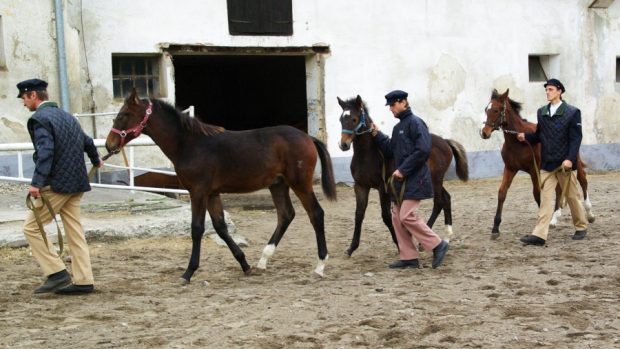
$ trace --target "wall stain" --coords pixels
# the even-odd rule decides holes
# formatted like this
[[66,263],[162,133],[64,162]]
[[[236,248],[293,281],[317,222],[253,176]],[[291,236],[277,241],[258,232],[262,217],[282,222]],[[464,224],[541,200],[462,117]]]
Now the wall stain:
[[620,94],[616,93],[611,93],[606,95],[605,95],[599,99],[595,113],[594,124],[594,132],[597,144],[616,143],[620,143],[620,127],[617,120],[618,116],[620,113]]
[[458,95],[464,90],[466,74],[465,71],[455,58],[446,54],[443,54],[436,65],[431,70],[429,78],[429,95],[431,105],[438,110],[443,110],[454,105]]

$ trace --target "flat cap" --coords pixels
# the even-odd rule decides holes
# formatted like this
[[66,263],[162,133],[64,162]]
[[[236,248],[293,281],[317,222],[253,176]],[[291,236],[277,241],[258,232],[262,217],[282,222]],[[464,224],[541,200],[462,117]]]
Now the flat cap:
[[19,91],[17,97],[17,98],[21,98],[22,94],[26,92],[33,91],[43,91],[47,89],[48,83],[45,81],[38,79],[34,78],[36,79],[31,79],[25,80],[21,82],[16,85]]
[[386,102],[386,106],[407,98],[408,94],[407,92],[400,90],[394,90],[385,95]]
[[544,85],[544,87],[547,87],[547,85],[551,85],[554,86],[560,90],[562,90],[563,93],[566,92],[566,91],[562,82],[557,79],[553,78],[551,79],[549,79]]

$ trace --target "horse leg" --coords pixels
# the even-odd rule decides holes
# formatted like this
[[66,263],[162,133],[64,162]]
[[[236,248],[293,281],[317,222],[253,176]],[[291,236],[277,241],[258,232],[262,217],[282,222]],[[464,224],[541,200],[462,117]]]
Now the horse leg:
[[235,258],[239,263],[244,273],[248,276],[251,272],[251,268],[247,262],[244,254],[238,245],[237,245],[229,234],[225,220],[223,208],[219,194],[215,195],[209,195],[207,207],[214,228],[219,237],[225,242]]
[[504,201],[506,200],[507,192],[517,172],[504,168],[502,182],[498,191],[498,203],[496,213],[494,219],[494,226],[493,224],[491,239],[496,239],[499,237],[500,233],[499,227],[501,223],[501,219]]
[[444,223],[445,221],[447,235],[445,239],[448,243],[453,235],[452,225],[451,202],[451,197],[449,193],[446,189],[442,187],[443,204],[444,216]]
[[205,228],[206,200],[203,196],[193,196],[192,194],[191,201],[192,218],[191,225],[192,249],[189,263],[186,270],[182,276],[183,282],[185,284],[189,283],[194,273],[198,268],[199,264],[201,249],[201,243]]
[[581,164],[578,164],[577,171],[577,179],[579,182],[582,189],[584,200],[583,204],[586,211],[587,219],[589,223],[593,223],[595,221],[595,217],[592,211],[592,205],[589,199],[588,190],[588,183],[586,174],[585,170]]
[[356,199],[355,222],[353,237],[349,248],[344,252],[350,257],[352,254],[359,246],[360,241],[362,224],[365,216],[365,212],[367,208],[370,187],[363,187],[356,183],[354,186],[354,190]]
[[560,202],[561,196],[561,189],[560,184],[556,185],[556,197],[554,209],[551,220],[549,224],[550,228],[555,228],[557,225],[558,221],[562,214],[562,207],[563,203]]
[[294,219],[295,213],[289,194],[289,188],[284,181],[278,179],[278,182],[273,184],[269,187],[277,213],[277,225],[268,243],[264,249],[261,257],[257,265],[257,268],[265,270],[269,259],[274,253],[277,246],[291,222]]
[[382,220],[389,230],[393,241],[398,250],[398,243],[392,221],[391,212],[391,205],[390,194],[385,192],[384,190],[379,189],[379,195],[381,208]]
[[444,205],[443,186],[439,183],[433,183],[433,190],[434,194],[433,201],[433,206],[431,215],[427,222],[427,226],[431,229],[436,220],[442,209],[444,209]]
[[293,188],[293,189],[300,200],[309,217],[311,223],[315,231],[317,243],[318,254],[319,260],[314,271],[317,274],[322,277],[324,276],[325,263],[328,258],[328,253],[326,243],[324,227],[324,212],[317,199],[313,191],[310,182],[309,186],[309,190],[299,191],[301,190]]

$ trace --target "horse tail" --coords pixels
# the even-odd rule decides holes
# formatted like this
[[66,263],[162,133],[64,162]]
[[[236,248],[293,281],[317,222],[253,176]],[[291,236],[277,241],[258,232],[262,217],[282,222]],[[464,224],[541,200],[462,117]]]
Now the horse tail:
[[459,179],[463,181],[467,181],[469,176],[468,169],[468,162],[466,153],[465,149],[462,144],[454,140],[446,139],[446,143],[447,142],[451,148],[455,158],[456,162],[456,173]]
[[317,139],[313,137],[311,137],[317,150],[321,163],[321,182],[323,191],[326,197],[331,201],[335,201],[337,197],[336,189],[336,185],[334,177],[334,173],[331,158],[327,149],[324,143]]

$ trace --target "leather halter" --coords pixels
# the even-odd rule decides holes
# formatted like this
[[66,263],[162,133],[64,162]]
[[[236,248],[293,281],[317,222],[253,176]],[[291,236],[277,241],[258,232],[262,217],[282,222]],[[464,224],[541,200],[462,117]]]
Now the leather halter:
[[[506,101],[504,101],[503,104],[502,108],[499,113],[499,119],[492,123],[490,123],[486,121],[485,120],[484,125],[491,127],[494,131],[503,128],[503,124],[505,123],[506,109]],[[485,113],[489,109],[487,108],[489,107],[485,108]]]
[[131,128],[123,130],[119,130],[115,128],[110,129],[112,130],[110,131],[119,135],[121,139],[121,143],[119,148],[122,148],[126,143],[126,139],[127,135],[132,134],[134,135],[134,138],[137,138],[141,133],[144,128],[145,128],[149,118],[152,113],[152,107],[153,105],[151,101],[149,101],[149,104],[145,111],[145,114],[142,120],[138,124]]

